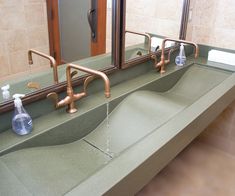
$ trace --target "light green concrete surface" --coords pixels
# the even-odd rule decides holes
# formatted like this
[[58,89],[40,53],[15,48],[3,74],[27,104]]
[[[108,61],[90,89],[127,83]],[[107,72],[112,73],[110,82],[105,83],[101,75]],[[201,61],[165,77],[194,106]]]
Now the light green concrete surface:
[[[10,192],[15,189],[14,184],[16,184],[16,189],[19,190],[18,184],[21,184],[22,190],[26,190],[33,195],[61,195],[91,175],[97,170],[107,164],[110,158],[96,149],[89,145],[83,141],[78,141],[65,145],[33,148],[21,150],[14,153],[10,153],[2,157],[1,160],[0,174],[5,173],[5,167],[10,175],[5,175],[3,179],[1,174],[0,187],[0,194]],[[6,182],[7,180],[11,186],[6,186],[2,181]]]
[[85,140],[105,152],[107,148],[106,140],[110,140],[110,144],[109,148],[112,156],[112,153],[119,155],[124,150],[148,134],[153,130],[165,123],[183,109],[191,104],[196,100],[225,79],[231,74],[228,73],[195,65],[193,67],[189,68],[175,86],[167,92],[163,93],[158,93],[150,91],[138,91],[132,94],[123,101],[111,114],[109,120],[109,124],[108,128],[106,120],[102,123],[93,131],[89,135],[85,137]]
[[[219,70],[211,69],[211,74],[209,70],[206,72],[215,76],[215,84],[205,82],[200,76],[198,82],[207,90],[202,96],[199,92],[194,101],[161,126],[155,129],[149,134],[121,153],[111,161],[108,165],[97,172],[87,180],[83,182],[66,194],[67,196],[78,195],[110,195],[115,196],[121,195],[126,196],[133,195],[137,192],[147,183],[165,166],[212,122],[217,116],[221,112],[234,100],[235,88],[235,75],[227,72],[221,74]],[[185,87],[183,92],[194,92],[193,86],[192,88]],[[177,86],[180,82],[168,92],[181,89],[182,85]],[[181,79],[182,81],[184,77],[190,76],[190,68]],[[178,97],[180,105],[182,105],[184,98]],[[202,70],[208,68],[202,67]],[[197,77],[197,75],[193,75],[193,77]],[[91,187],[88,191],[87,187]]]
[[[40,137],[41,132],[34,135],[37,139],[33,141],[33,136],[16,148],[9,149],[4,152],[25,148],[2,156],[0,160],[0,173],[5,176],[4,182],[0,182],[0,193],[13,193],[22,188],[22,194],[43,195],[61,195],[66,193],[70,195],[132,195],[138,190],[193,139],[200,132],[202,127],[207,125],[229,102],[223,104],[219,103],[221,97],[230,101],[235,98],[229,92],[235,85],[235,76],[231,72],[207,67],[196,64],[179,70],[173,70],[163,77],[156,78],[156,73],[151,72],[113,87],[110,105],[109,127],[107,124],[105,102],[101,94],[95,95],[97,99],[92,99],[92,96],[81,102],[80,113],[73,116],[65,115],[63,110],[55,112],[50,118],[44,117],[52,120],[51,125],[47,122],[42,129],[46,136]],[[201,119],[200,124],[190,133],[188,128],[195,123],[204,112],[213,113],[208,117]],[[55,121],[61,125],[46,131]],[[11,185],[6,186],[6,181],[12,181]],[[100,106],[95,109],[93,108],[100,101]],[[81,126],[83,120],[86,125]],[[219,107],[214,108],[217,102]],[[32,148],[32,145],[41,146]],[[90,117],[94,117],[92,122]],[[181,135],[186,130],[185,134]]]

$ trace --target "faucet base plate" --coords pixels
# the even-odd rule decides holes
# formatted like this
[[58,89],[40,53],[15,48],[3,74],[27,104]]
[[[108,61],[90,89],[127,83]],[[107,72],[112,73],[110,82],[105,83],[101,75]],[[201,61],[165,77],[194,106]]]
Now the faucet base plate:
[[75,108],[69,109],[69,108],[65,111],[68,111],[66,112],[72,114],[77,112],[77,109]]

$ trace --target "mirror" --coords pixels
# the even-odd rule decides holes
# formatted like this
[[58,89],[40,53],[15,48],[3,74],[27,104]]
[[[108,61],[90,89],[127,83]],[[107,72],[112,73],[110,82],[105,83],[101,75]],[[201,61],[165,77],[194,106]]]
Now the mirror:
[[[125,49],[123,61],[123,64],[127,64],[138,58],[142,58],[147,55],[150,51],[154,52],[161,48],[161,45],[163,38],[168,37],[179,39],[180,37],[181,22],[182,18],[184,4],[184,0],[169,0],[165,1],[161,0],[126,0],[126,5],[125,36]],[[174,43],[168,41],[166,47],[174,46]],[[151,38],[151,46],[149,46],[150,40]]]
[[[28,50],[33,49],[41,52],[47,55],[51,54],[57,61],[58,80],[60,84],[66,80],[65,70],[66,66],[64,63],[72,62],[95,69],[102,69],[111,66],[112,59],[111,50],[112,41],[111,37],[112,7],[112,1],[108,0],[45,0],[32,1],[30,0],[1,0],[0,5],[0,88],[10,83],[10,97],[3,99],[2,92],[0,92],[0,106],[9,101],[14,93],[22,93],[28,95],[34,94],[56,83],[53,74],[53,68],[48,59],[32,53],[33,64],[29,66],[28,57]],[[77,76],[79,76],[84,73],[78,73]]]

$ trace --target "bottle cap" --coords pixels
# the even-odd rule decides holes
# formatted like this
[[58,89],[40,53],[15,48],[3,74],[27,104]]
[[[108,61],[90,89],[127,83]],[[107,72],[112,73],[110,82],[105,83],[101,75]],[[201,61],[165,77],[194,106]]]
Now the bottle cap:
[[14,101],[15,108],[16,107],[21,107],[22,106],[22,102],[20,98],[24,97],[26,95],[24,94],[15,94],[13,95]]

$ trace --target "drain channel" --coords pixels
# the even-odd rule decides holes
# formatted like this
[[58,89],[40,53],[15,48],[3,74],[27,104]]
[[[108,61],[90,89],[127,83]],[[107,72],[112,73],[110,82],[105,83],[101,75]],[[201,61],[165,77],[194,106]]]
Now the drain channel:
[[95,148],[106,155],[110,158],[113,159],[114,157],[108,153],[99,148],[85,139],[82,140],[84,141],[88,144]]

